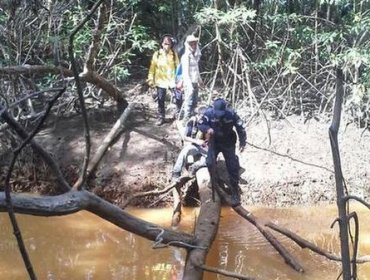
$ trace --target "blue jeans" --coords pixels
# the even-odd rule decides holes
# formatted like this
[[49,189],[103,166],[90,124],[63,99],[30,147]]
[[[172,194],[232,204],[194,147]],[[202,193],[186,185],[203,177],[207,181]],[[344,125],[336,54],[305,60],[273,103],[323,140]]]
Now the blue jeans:
[[188,163],[188,164],[192,164],[192,162],[188,162],[188,157],[188,156],[192,156],[195,158],[194,162],[198,160],[204,160],[204,164],[205,162],[205,158],[200,148],[192,144],[191,144],[184,146],[182,150],[180,152],[173,168],[173,174],[177,175],[181,175],[182,170],[184,166]]
[[194,116],[194,111],[197,105],[198,101],[198,94],[199,90],[198,85],[197,83],[193,83],[192,86],[193,86],[193,90],[189,91],[190,90],[185,87],[185,91],[184,110],[184,120],[187,121],[193,114]]
[[173,91],[173,96],[174,102],[176,105],[176,113],[180,113],[183,102],[183,93],[181,89],[178,89],[176,87]]

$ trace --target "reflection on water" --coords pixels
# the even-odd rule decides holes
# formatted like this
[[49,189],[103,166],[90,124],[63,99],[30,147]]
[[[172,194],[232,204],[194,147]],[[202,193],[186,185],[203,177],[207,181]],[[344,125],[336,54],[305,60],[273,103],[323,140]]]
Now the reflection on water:
[[[181,279],[185,256],[185,250],[171,247],[160,249],[150,249],[154,243],[124,231],[109,223],[87,212],[81,212],[70,216],[46,218],[18,215],[18,219],[29,254],[38,278],[50,280],[58,279],[92,279],[169,280]],[[207,265],[213,266],[247,275],[259,279],[289,279],[293,280],[336,279],[340,270],[340,263],[330,262],[308,250],[302,249],[280,234],[275,234],[305,269],[305,274],[299,274],[286,265],[280,256],[255,228],[228,208],[222,210],[221,223],[218,234],[207,260]],[[340,253],[337,227],[330,229],[330,225],[336,216],[336,207],[301,208],[279,209],[251,208],[252,212],[260,219],[274,222],[293,231],[299,235],[336,254]],[[24,267],[6,214],[2,213],[0,217],[0,279],[27,279],[27,275]],[[162,209],[148,210],[132,209],[131,213],[149,221],[170,227],[172,209]],[[370,222],[369,224],[370,212],[363,208],[357,208],[361,223],[360,255],[370,254]],[[180,229],[191,233],[198,209],[188,208],[184,212]],[[359,265],[359,279],[370,279],[370,264]],[[206,272],[204,279],[231,279]]]

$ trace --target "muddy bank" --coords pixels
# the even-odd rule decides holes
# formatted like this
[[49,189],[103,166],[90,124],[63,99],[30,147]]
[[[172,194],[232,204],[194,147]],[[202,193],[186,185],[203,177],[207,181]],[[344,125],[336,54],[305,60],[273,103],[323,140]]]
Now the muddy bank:
[[[323,203],[334,203],[336,198],[333,162],[328,131],[330,124],[329,119],[318,121],[313,119],[306,121],[296,116],[291,116],[286,119],[277,121],[269,120],[257,120],[248,127],[249,135],[247,153],[241,157],[241,163],[246,170],[242,177],[248,182],[242,187],[245,191],[244,202],[248,204],[260,204],[278,206],[301,204],[305,205]],[[353,123],[341,127],[339,135],[339,146],[343,174],[349,193],[368,200],[370,189],[370,180],[369,176],[370,160],[368,156],[370,149],[370,132],[358,128]]]
[[[323,203],[333,203],[336,197],[332,158],[328,132],[330,118],[318,121],[313,119],[306,121],[297,116],[291,116],[283,120],[275,120],[266,113],[266,117],[256,117],[247,125],[248,141],[247,149],[239,157],[243,171],[241,176],[242,202],[246,205],[265,205],[278,207],[301,204],[305,205]],[[182,145],[176,125],[168,119],[167,123],[160,127],[155,126],[156,106],[150,99],[136,97],[135,101],[140,104],[130,117],[125,131],[118,137],[101,162],[95,176],[88,184],[89,189],[117,205],[121,205],[130,194],[139,191],[146,191],[157,187],[162,188],[169,184],[172,166]],[[53,156],[59,163],[71,184],[77,178],[79,169],[82,163],[85,148],[81,116],[72,117],[51,122],[36,138]],[[370,191],[370,158],[370,132],[359,129],[353,124],[341,127],[339,139],[343,173],[349,193],[368,200]],[[16,190],[35,190],[41,193],[53,193],[53,184],[49,181],[47,168],[36,158],[29,157],[29,162],[20,164],[12,183]],[[114,108],[109,106],[89,113],[91,125],[92,155],[95,152],[119,116],[115,113]],[[158,201],[158,197],[148,197],[133,202],[138,206],[164,206],[172,200],[170,195]]]

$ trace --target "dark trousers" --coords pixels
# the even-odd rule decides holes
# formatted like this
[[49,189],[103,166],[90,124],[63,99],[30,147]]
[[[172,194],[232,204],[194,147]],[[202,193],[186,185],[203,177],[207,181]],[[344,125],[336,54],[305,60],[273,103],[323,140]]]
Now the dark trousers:
[[236,148],[235,144],[214,143],[214,149],[210,149],[208,152],[212,154],[208,154],[207,160],[215,160],[220,152],[223,154],[225,160],[226,166],[229,176],[231,187],[235,189],[236,190],[238,190],[239,186],[239,173],[240,167],[239,160],[236,154],[235,153],[235,148]]
[[164,120],[165,118],[165,101],[167,89],[163,88],[157,87],[157,96],[158,110],[159,118]]
[[178,89],[175,88],[173,91],[173,96],[174,102],[176,105],[176,113],[180,113],[183,102],[183,94],[182,90]]

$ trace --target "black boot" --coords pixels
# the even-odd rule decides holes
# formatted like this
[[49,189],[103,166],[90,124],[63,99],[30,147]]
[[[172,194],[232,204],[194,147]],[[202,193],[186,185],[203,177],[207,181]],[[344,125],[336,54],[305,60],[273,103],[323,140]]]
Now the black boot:
[[239,206],[241,202],[240,201],[240,197],[239,188],[238,186],[235,186],[231,187],[231,206],[234,207]]

